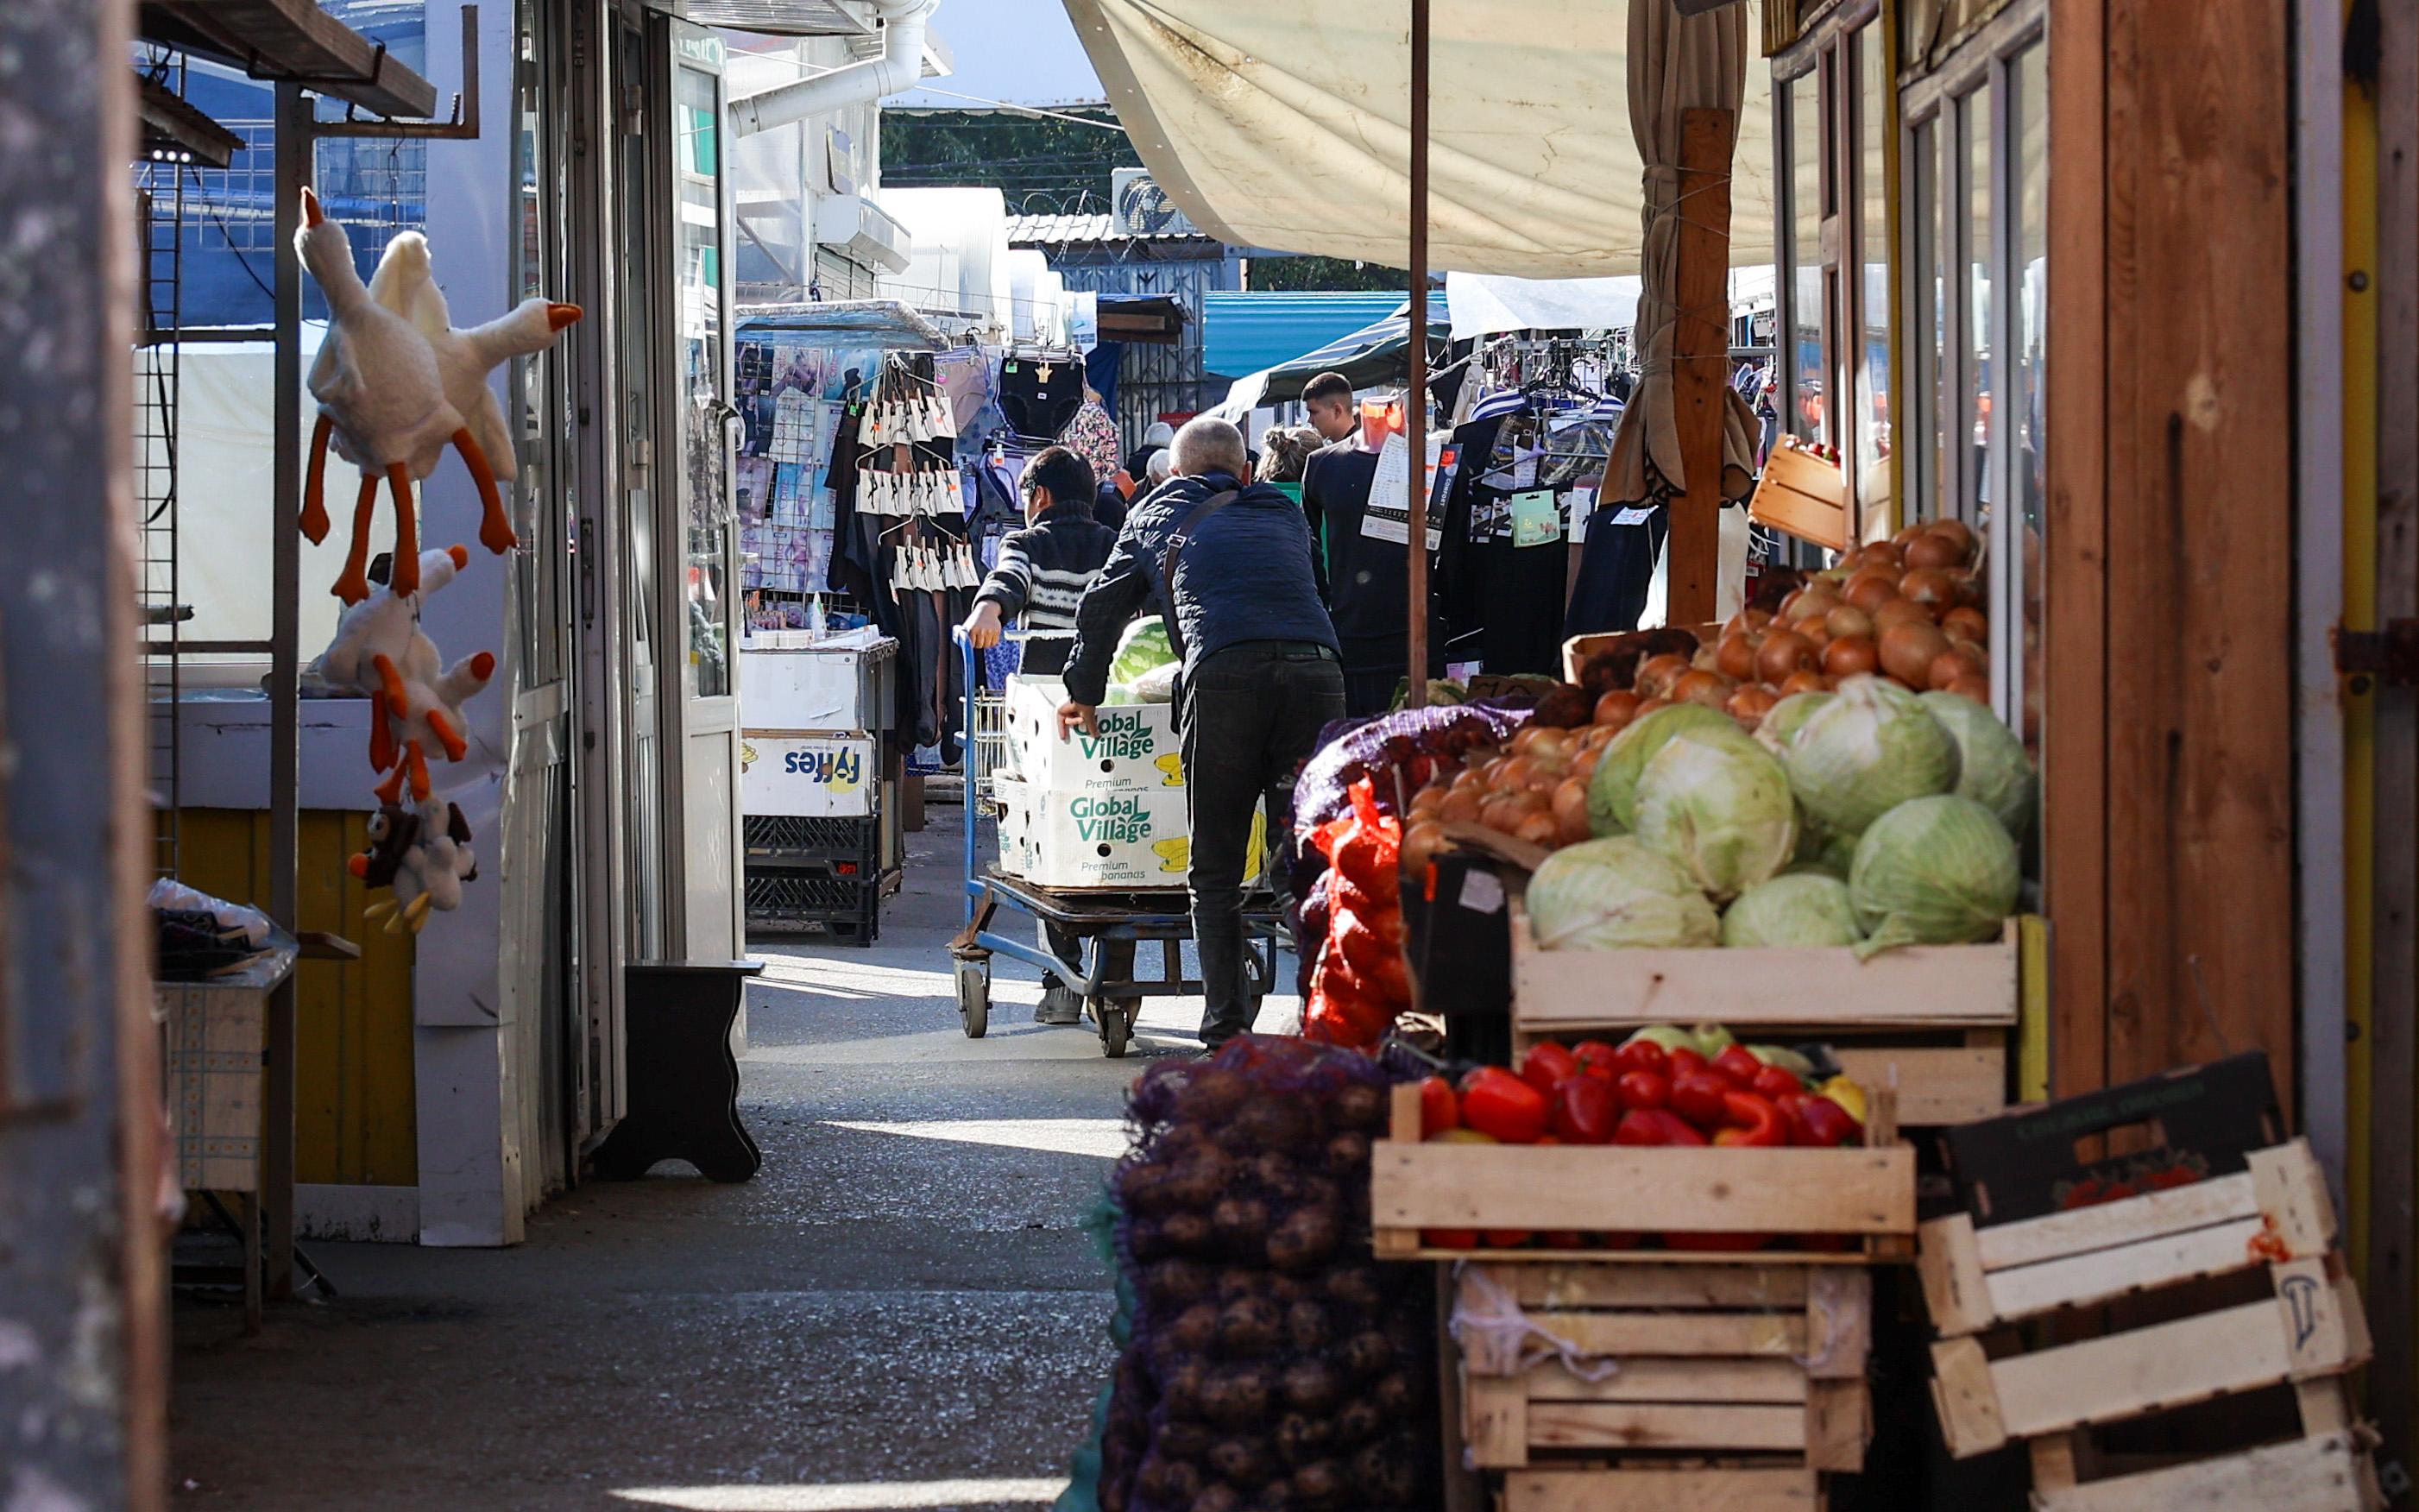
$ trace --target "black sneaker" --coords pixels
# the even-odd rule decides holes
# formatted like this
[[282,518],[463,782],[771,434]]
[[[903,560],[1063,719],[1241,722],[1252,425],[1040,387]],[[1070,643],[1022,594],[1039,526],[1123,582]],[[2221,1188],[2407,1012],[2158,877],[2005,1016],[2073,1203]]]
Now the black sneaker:
[[1055,981],[1046,985],[1036,1012],[1035,1023],[1046,1026],[1063,1026],[1080,1025],[1084,1020],[1083,1000],[1068,986]]

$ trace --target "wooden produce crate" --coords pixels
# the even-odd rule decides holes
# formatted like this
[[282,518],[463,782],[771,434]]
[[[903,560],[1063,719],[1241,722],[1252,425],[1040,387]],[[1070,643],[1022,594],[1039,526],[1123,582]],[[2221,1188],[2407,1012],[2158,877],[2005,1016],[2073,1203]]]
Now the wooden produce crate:
[[1521,896],[1510,899],[1515,1052],[1539,1041],[1621,1037],[1647,1025],[1718,1023],[1745,1041],[1830,1042],[1844,1072],[1868,1088],[1896,1088],[1898,1118],[1908,1126],[1930,1127],[1986,1119],[2006,1107],[2008,1038],[2019,1013],[2019,925],[2011,918],[1998,940],[1975,945],[1907,947],[1859,963],[1847,948],[1547,950],[1535,946]]
[[[2236,1151],[2213,1124],[2228,1108],[2202,1092],[2266,1083],[2265,1058],[2252,1056],[2011,1117],[1955,1134],[1993,1160],[2015,1155],[2072,1171],[1956,1172],[1968,1210],[1923,1224],[1918,1270],[1935,1330],[1934,1396],[1950,1453],[1964,1458],[2023,1440],[2034,1464],[2035,1504],[2048,1512],[2187,1505],[2229,1511],[2364,1512],[2380,1505],[2365,1429],[2354,1417],[2347,1379],[2371,1353],[2364,1309],[2334,1246],[2335,1219],[2323,1178],[2303,1139]],[[2253,1448],[2234,1430],[2206,1457],[2126,1474],[2100,1462],[2092,1429],[2275,1387],[2289,1387],[2298,1420],[2284,1442]],[[2043,1211],[2044,1203],[2093,1175],[2072,1160],[2073,1135],[2104,1132],[2148,1114],[2162,1118],[2166,1143],[2143,1164],[2211,1167],[2209,1177],[2111,1202]],[[2110,1328],[2101,1315],[2116,1304],[2165,1303],[2165,1320]],[[2025,1349],[2017,1326],[2056,1317],[2063,1342]],[[2253,1130],[2273,1119],[2273,1108],[2242,1107],[2238,1120]]]
[[[1641,1148],[1612,1146],[1529,1146],[1422,1142],[1417,1086],[1404,1083],[1394,1089],[1390,1136],[1372,1145],[1372,1214],[1374,1252],[1379,1260],[1468,1258],[1510,1262],[1587,1260],[1697,1264],[1856,1264],[1907,1257],[1915,1227],[1915,1151],[1898,1138],[1893,1100],[1886,1088],[1871,1092],[1865,1145],[1842,1149]],[[1441,1248],[1424,1243],[1422,1230],[1523,1230],[1587,1235],[1746,1232],[1793,1236],[1843,1236],[1854,1242],[1844,1249],[1721,1253],[1644,1248]]]
[[1868,1269],[1794,1264],[1642,1266],[1616,1260],[1553,1266],[1471,1264],[1457,1280],[1456,1328],[1462,1346],[1463,1437],[1472,1463],[1484,1470],[1538,1470],[1537,1477],[1506,1482],[1506,1507],[1696,1505],[1673,1499],[1675,1489],[1703,1490],[1697,1476],[1743,1477],[1726,1489],[1752,1494],[1717,1505],[1754,1507],[1812,1506],[1818,1472],[1860,1470],[1872,1420],[1866,1372],[1871,1335],[1872,1277]]
[[1850,513],[1842,470],[1838,464],[1785,442],[1773,447],[1749,506],[1751,519],[1831,550],[1844,550],[1850,540]]
[[1548,1469],[1504,1473],[1499,1504],[1502,1512],[1821,1512],[1826,1504],[1820,1473],[1790,1467],[1709,1465],[1693,1469],[1669,1468]]

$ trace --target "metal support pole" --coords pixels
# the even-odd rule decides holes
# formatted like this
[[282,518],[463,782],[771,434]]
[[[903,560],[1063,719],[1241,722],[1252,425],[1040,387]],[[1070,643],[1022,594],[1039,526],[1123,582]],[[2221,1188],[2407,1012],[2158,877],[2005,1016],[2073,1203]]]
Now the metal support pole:
[[1407,539],[1408,635],[1408,707],[1425,706],[1429,662],[1429,563],[1427,552],[1426,433],[1427,328],[1430,0],[1410,0],[1409,391],[1406,402],[1408,535]]
[[[300,218],[300,191],[311,182],[315,136],[311,104],[299,85],[285,82],[274,86],[274,378],[270,671],[267,689],[271,712],[268,865],[270,918],[285,930],[297,929],[299,869],[299,739],[298,669],[300,537],[302,455],[300,414],[303,390],[300,345],[302,270],[293,243]],[[267,1293],[272,1300],[291,1297],[293,1283],[296,1076],[296,995],[292,972],[270,997],[265,1076],[263,1155],[260,1175]]]

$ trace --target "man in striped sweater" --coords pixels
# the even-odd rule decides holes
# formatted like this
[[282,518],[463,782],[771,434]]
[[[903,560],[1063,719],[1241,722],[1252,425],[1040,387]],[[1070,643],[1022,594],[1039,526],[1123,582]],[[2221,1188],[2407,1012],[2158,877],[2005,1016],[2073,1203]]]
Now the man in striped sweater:
[[1036,455],[1024,471],[1022,482],[1029,527],[1003,538],[994,566],[982,584],[965,627],[970,641],[980,650],[998,644],[1004,623],[1018,616],[1028,636],[1023,646],[1021,670],[1027,674],[1058,675],[1071,648],[1077,604],[1109,557],[1117,533],[1094,520],[1092,506],[1096,485],[1091,466],[1067,448],[1053,445]]

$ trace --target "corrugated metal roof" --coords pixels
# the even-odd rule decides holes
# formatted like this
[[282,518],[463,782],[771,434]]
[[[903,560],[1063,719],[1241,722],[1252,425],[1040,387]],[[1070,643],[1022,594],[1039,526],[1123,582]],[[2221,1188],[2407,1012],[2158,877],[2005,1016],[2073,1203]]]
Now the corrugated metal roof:
[[1278,365],[1387,317],[1404,305],[1407,296],[1399,292],[1375,291],[1214,291],[1204,294],[1205,367],[1211,372],[1237,378]]
[[1012,214],[1008,221],[1008,240],[1011,246],[1040,246],[1118,241],[1200,241],[1209,239],[1193,233],[1169,233],[1135,236],[1117,231],[1112,217],[1105,212],[1091,214]]

